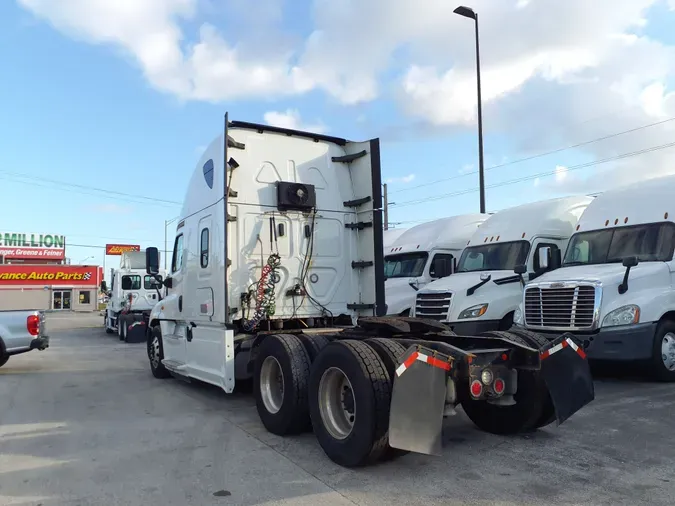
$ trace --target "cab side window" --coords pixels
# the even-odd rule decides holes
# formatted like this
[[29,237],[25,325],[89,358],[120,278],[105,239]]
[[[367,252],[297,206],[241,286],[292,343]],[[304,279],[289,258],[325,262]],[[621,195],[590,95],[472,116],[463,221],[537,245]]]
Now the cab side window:
[[[453,260],[453,255],[449,254],[439,253],[434,256],[431,263],[429,273],[430,277],[434,278],[438,278],[443,277],[449,275]],[[439,266],[444,263],[445,265],[446,272],[442,272],[442,269],[439,269]]]
[[201,231],[200,250],[200,266],[205,269],[208,265],[209,259],[209,228],[205,228]]
[[176,237],[174,248],[172,262],[172,272],[175,273],[181,270],[183,262],[183,234],[181,234]]
[[541,270],[539,259],[539,253],[540,249],[547,247],[551,248],[551,258],[554,258],[561,253],[559,253],[559,248],[556,244],[550,243],[539,243],[536,248],[534,252],[533,263],[533,269],[535,273]]

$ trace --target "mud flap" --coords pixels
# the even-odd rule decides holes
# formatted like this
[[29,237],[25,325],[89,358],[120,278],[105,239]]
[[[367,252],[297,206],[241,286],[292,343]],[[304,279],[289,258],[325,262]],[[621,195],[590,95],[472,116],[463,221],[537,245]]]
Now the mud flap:
[[541,373],[549,392],[554,407],[558,426],[565,421],[584,406],[594,400],[594,386],[589,364],[582,348],[571,334],[567,333],[560,336],[549,344],[540,354],[541,364]]
[[421,347],[413,346],[407,350],[403,363],[397,368],[393,386],[389,425],[389,443],[391,447],[409,451],[432,455],[440,455],[442,448],[442,428],[446,394],[446,383],[447,373],[451,368],[451,359],[447,356]]

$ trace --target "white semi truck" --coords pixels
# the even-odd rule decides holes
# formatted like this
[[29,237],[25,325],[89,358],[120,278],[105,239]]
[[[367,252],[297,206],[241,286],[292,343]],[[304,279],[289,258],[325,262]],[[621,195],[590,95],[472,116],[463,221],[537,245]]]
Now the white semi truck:
[[165,289],[160,282],[164,275],[164,271],[159,271],[156,276],[148,275],[145,268],[145,251],[125,252],[121,255],[119,268],[111,270],[111,286],[108,292],[108,300],[104,316],[104,326],[107,333],[117,333],[121,341],[126,341],[130,326],[139,322],[148,323],[150,312],[165,293]]
[[388,248],[391,247],[392,243],[396,241],[402,234],[409,229],[402,229],[396,228],[394,229],[388,229],[383,232],[383,248],[385,252],[388,251]]
[[416,225],[402,234],[385,249],[385,296],[387,307],[387,314],[392,315],[409,316],[418,291],[430,282],[449,276],[454,270],[463,250],[480,225],[488,218],[489,214],[469,214],[443,218]]
[[[675,292],[673,285],[675,266],[673,255],[675,244],[675,176],[666,176],[603,192],[593,201],[584,212],[568,245],[561,268],[546,274],[526,285],[521,305],[514,318],[515,325],[540,333],[553,339],[562,333],[570,332],[582,339],[588,358],[612,361],[641,361],[647,363],[652,374],[660,380],[675,381]],[[540,263],[549,262],[550,252],[542,249]]]
[[[520,205],[497,212],[484,221],[472,237],[459,260],[456,273],[449,277],[432,282],[418,292],[413,315],[446,323],[458,335],[475,335],[485,331],[507,330],[512,326],[514,313],[522,299],[524,281],[536,278],[548,270],[560,266],[560,252],[564,250],[580,216],[594,198],[586,196],[578,196],[553,199]],[[555,260],[545,267],[540,264],[538,253],[543,248],[551,248]]]
[[[586,360],[574,351],[577,345],[566,335],[550,343],[543,338],[506,333],[499,337],[457,337],[444,326],[431,320],[385,316],[382,210],[379,141],[355,142],[317,134],[229,120],[226,114],[224,132],[208,146],[191,178],[176,232],[171,269],[163,282],[169,294],[152,309],[147,347],[151,372],[157,379],[174,376],[205,381],[232,393],[238,381],[253,378],[253,391],[260,420],[269,431],[282,436],[312,429],[324,452],[343,467],[365,465],[409,451],[440,453],[442,420],[460,404],[478,427],[496,433],[513,433],[564,420],[593,399],[592,379]],[[159,273],[158,249],[146,249],[147,274]],[[568,339],[571,345],[552,353],[552,347]]]

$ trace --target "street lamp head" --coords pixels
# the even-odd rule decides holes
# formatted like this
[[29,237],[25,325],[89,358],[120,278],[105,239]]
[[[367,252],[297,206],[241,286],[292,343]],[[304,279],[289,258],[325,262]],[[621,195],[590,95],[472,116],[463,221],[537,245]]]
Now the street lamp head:
[[476,13],[470,7],[462,6],[458,6],[453,12],[461,16],[465,17],[476,20]]

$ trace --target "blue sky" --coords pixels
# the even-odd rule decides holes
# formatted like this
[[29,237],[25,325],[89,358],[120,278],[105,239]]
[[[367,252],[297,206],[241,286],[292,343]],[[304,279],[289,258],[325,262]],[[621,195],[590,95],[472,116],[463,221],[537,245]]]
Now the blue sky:
[[[142,13],[132,21],[125,12],[117,19],[113,1],[108,24],[130,23],[103,41],[96,39],[105,20],[79,20],[78,0],[67,0],[65,10],[56,12],[48,0],[23,0],[0,3],[1,121],[0,184],[3,189],[3,230],[66,234],[72,262],[102,263],[105,242],[123,242],[162,247],[165,221],[176,216],[199,150],[220,132],[224,111],[237,119],[265,123],[267,113],[297,111],[299,126],[316,124],[331,134],[354,139],[381,137],[383,175],[390,183],[391,221],[407,226],[426,219],[478,211],[477,148],[474,106],[472,27],[467,20],[448,17],[447,8],[432,0],[420,0],[447,20],[447,30],[433,19],[409,21],[410,33],[381,27],[407,21],[392,0],[373,28],[360,30],[358,37],[341,38],[342,27],[330,25],[332,19],[349,18],[354,2],[264,0],[266,11],[247,12],[240,0],[147,0],[168,11],[157,31],[181,30],[180,49],[188,60],[188,46],[200,40],[200,27],[208,21],[228,44],[260,66],[281,63],[301,66],[313,84],[288,91],[268,82],[257,91],[231,85],[232,80],[202,86],[197,75],[186,92],[168,89],[166,73],[154,76],[133,29],[144,31]],[[635,161],[598,165],[566,173],[565,168],[653,146],[672,135],[671,123],[633,134],[516,163],[520,159],[663,120],[675,107],[668,92],[672,84],[673,14],[667,1],[617,0],[611,3],[617,11],[604,25],[584,31],[578,27],[580,19],[562,17],[554,0],[509,2],[476,0],[482,14],[486,167],[506,164],[487,171],[487,204],[489,211],[553,196],[597,191],[636,174]],[[533,15],[543,27],[548,21],[530,10],[547,7],[567,39],[545,32],[509,31],[498,23],[505,14],[519,21]],[[638,173],[664,173],[658,151]],[[378,85],[377,93],[362,92],[358,101],[350,100],[358,90],[366,90],[373,75]],[[424,79],[414,79],[413,66],[425,68]],[[378,2],[364,0],[364,18]],[[323,46],[312,37],[319,32],[329,36]],[[622,55],[644,67],[636,69],[622,61]],[[339,90],[325,76],[334,71]],[[183,4],[191,6],[191,15],[182,17]],[[660,84],[662,93],[644,93]],[[92,188],[108,189],[125,195],[97,191]],[[520,178],[531,178],[514,184],[502,184]],[[447,32],[447,46],[438,46]],[[216,67],[218,54],[207,64]],[[118,261],[109,256],[107,268]]]

